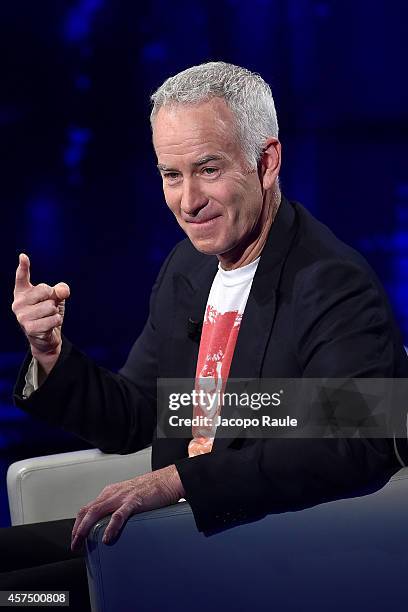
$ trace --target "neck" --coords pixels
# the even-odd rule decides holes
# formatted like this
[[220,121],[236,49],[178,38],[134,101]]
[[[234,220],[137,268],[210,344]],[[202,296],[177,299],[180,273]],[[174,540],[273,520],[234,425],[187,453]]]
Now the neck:
[[281,194],[279,188],[275,191],[271,192],[266,192],[264,198],[264,204],[262,208],[262,212],[254,229],[244,245],[240,244],[237,247],[226,253],[217,256],[223,270],[232,270],[249,264],[259,257],[266,242],[271,227],[279,207],[281,199]]

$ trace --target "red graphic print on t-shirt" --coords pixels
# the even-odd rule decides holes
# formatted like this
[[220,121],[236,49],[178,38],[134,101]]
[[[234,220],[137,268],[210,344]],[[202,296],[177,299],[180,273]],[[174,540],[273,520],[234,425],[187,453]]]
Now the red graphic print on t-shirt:
[[[228,376],[241,322],[242,315],[235,311],[220,313],[211,305],[207,305],[200,345],[196,374],[197,386],[206,392],[212,394],[223,391]],[[210,452],[212,445],[214,432],[204,427],[193,426],[193,439],[189,445],[189,456]],[[194,406],[193,417],[210,416],[215,419],[220,411],[220,405],[215,413],[209,413],[205,406]]]

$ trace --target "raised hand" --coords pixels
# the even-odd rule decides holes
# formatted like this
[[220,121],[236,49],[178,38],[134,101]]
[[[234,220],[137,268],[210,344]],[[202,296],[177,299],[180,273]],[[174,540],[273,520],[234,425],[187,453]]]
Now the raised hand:
[[65,300],[70,296],[70,290],[67,284],[59,283],[52,287],[43,283],[32,285],[30,281],[30,260],[23,252],[19,257],[19,264],[17,268],[12,309],[30,344],[32,353],[47,375],[56,363],[61,350],[61,329],[64,317],[65,307]]

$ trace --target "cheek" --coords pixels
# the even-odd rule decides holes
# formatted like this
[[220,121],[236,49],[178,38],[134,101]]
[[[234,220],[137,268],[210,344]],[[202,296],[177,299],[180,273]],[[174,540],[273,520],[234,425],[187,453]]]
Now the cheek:
[[240,208],[244,199],[244,193],[239,185],[226,181],[221,181],[208,186],[206,191],[208,199],[213,200],[221,204],[226,209],[232,211],[235,209]]
[[176,216],[179,211],[179,198],[178,198],[176,190],[171,190],[167,188],[163,188],[164,196],[166,203],[168,207]]
[[235,186],[235,189],[228,189],[224,191],[223,196],[221,200],[224,204],[225,209],[229,218],[232,220],[244,222],[251,208],[250,204],[248,201],[248,195],[245,190]]

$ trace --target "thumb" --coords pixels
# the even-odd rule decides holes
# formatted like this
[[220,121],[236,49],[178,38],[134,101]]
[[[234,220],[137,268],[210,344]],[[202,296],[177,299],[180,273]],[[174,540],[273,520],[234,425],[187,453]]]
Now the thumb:
[[29,258],[26,254],[22,253],[19,256],[19,264],[16,271],[15,288],[15,293],[22,291],[31,287],[30,278],[30,262]]
[[69,286],[65,283],[64,282],[60,282],[53,287],[53,293],[51,297],[51,299],[53,299],[57,302],[61,302],[68,298],[70,295],[70,290]]

